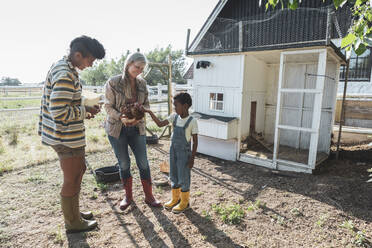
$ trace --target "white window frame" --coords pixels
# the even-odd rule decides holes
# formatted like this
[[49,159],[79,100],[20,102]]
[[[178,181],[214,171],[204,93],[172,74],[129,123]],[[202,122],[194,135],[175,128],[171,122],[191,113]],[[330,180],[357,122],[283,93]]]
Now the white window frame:
[[[220,112],[224,112],[224,93],[222,92],[210,92],[209,95],[209,101],[208,106],[209,104],[209,110],[212,111]],[[219,103],[222,104],[222,109],[217,109],[217,106]],[[222,101],[217,99],[219,94],[222,95]],[[214,99],[211,99],[211,94],[215,94]],[[212,107],[214,106],[215,108]]]

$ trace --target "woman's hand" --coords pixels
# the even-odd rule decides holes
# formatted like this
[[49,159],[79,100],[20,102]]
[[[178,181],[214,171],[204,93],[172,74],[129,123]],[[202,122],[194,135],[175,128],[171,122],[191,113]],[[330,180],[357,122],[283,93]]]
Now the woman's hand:
[[135,118],[131,119],[129,119],[123,115],[120,118],[120,119],[124,126],[129,127],[137,125],[140,121],[141,120],[136,120]]

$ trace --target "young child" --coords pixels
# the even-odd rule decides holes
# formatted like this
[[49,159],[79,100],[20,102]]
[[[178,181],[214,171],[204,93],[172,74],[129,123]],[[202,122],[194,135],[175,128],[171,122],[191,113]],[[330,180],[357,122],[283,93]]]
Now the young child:
[[[190,173],[191,169],[194,164],[194,160],[197,149],[198,141],[197,135],[198,131],[197,121],[193,117],[189,115],[189,109],[192,105],[192,101],[191,96],[187,93],[179,93],[174,98],[174,104],[176,113],[171,114],[166,120],[159,120],[150,109],[144,109],[144,111],[149,113],[156,124],[160,127],[165,126],[172,122],[173,126],[173,131],[171,139],[170,156],[170,176],[172,191],[172,196],[171,200],[164,204],[165,208],[169,210],[172,209],[172,213],[180,213],[189,208]],[[191,139],[193,144],[191,149]]]

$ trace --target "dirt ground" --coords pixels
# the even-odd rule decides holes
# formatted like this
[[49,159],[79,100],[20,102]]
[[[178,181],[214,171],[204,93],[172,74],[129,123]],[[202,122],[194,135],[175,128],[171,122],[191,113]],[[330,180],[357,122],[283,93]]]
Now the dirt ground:
[[[224,247],[355,247],[360,246],[371,247],[372,235],[372,184],[365,183],[368,178],[367,169],[372,167],[371,149],[364,152],[347,150],[339,161],[331,159],[324,163],[315,175],[273,171],[252,165],[239,162],[230,162],[198,154],[192,174],[191,199],[191,209],[182,214],[176,215],[166,210],[151,208],[145,204],[137,168],[133,165],[135,203],[124,212],[117,207],[123,196],[123,191],[119,182],[106,185],[97,184],[91,172],[85,175],[82,187],[81,208],[94,210],[94,215],[99,224],[99,228],[91,232],[80,234],[65,234],[58,196],[62,181],[58,161],[54,161],[31,167],[17,169],[0,177],[0,247]],[[148,154],[154,180],[162,178],[157,165],[168,158],[169,141],[162,141],[157,145],[148,146]],[[111,150],[87,155],[87,159],[91,167],[96,168],[115,164],[115,158]],[[169,199],[170,186],[153,188],[155,195],[163,202]],[[224,213],[232,204],[236,210],[230,217],[234,224],[223,219]]]

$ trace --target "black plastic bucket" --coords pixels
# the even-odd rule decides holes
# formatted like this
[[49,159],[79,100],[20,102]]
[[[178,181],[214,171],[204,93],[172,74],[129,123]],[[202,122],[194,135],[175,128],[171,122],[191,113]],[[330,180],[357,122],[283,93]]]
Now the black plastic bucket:
[[102,167],[102,168],[97,169],[94,171],[96,179],[99,182],[106,183],[115,182],[120,180],[119,167],[117,163],[115,166]]

